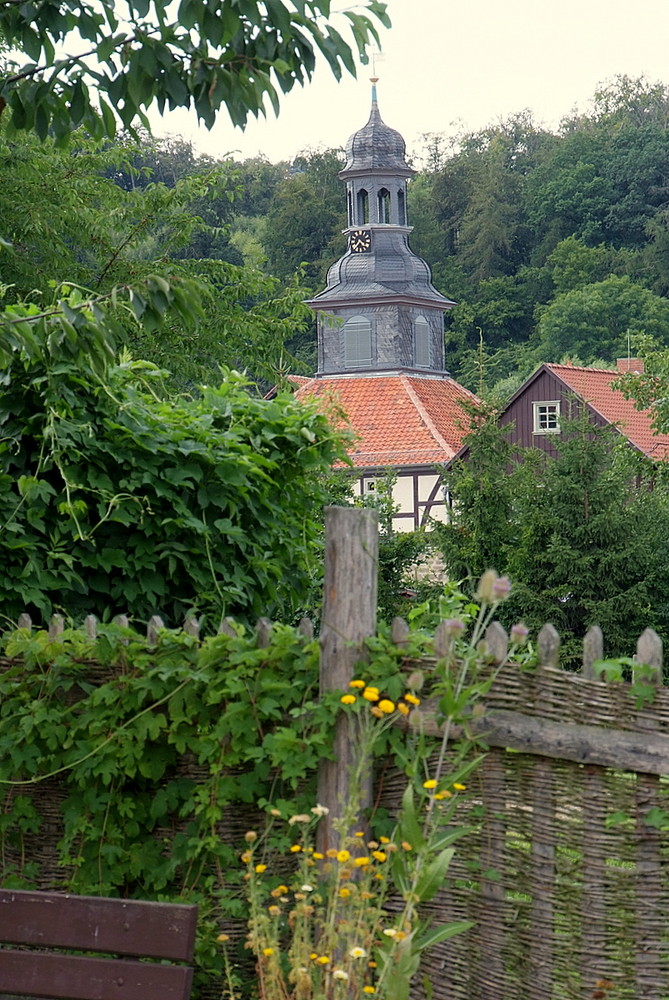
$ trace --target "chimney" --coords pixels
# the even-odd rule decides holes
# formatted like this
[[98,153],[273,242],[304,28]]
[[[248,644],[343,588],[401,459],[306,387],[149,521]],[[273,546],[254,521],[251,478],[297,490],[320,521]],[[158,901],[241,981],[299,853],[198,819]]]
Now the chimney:
[[644,360],[639,358],[619,358],[616,362],[617,371],[621,373],[625,373],[644,374]]

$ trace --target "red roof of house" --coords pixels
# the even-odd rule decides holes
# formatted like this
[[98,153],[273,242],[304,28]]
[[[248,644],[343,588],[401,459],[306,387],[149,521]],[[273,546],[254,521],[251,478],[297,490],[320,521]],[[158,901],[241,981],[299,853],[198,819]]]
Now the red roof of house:
[[546,364],[545,368],[551,372],[576,394],[588,403],[590,407],[610,423],[615,424],[631,443],[651,458],[665,458],[669,456],[669,435],[652,433],[652,411],[635,409],[633,401],[625,399],[621,392],[612,388],[611,383],[619,376],[620,372],[603,369],[585,368],[568,365]]
[[339,420],[350,427],[357,436],[349,454],[354,466],[360,468],[380,468],[439,464],[449,460],[460,448],[468,426],[467,416],[461,404],[465,402],[477,402],[474,395],[449,377],[394,373],[386,375],[342,375],[313,378],[301,383],[296,394],[298,398],[314,398],[323,401],[324,407],[332,410]]

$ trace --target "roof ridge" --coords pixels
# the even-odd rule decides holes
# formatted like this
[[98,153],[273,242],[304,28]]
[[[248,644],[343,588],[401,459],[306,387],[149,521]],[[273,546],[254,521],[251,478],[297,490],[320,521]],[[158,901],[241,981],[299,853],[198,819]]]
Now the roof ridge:
[[432,436],[439,445],[451,458],[454,453],[453,447],[449,445],[437,429],[432,419],[427,412],[423,404],[415,390],[410,383],[410,377],[402,373],[400,377],[406,387],[407,393]]
[[551,369],[560,369],[570,371],[601,373],[609,374],[613,376],[624,374],[615,369],[598,368],[587,366],[580,366],[552,363],[546,363],[546,366]]

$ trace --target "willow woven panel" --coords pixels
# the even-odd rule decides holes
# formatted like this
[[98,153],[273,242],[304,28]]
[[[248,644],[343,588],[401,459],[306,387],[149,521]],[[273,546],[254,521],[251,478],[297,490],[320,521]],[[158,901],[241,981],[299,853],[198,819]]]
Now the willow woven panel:
[[[473,832],[460,840],[444,887],[425,910],[436,924],[465,919],[476,921],[471,931],[433,948],[425,960],[411,1000],[429,996],[445,1000],[669,1000],[669,779],[492,748],[471,778],[458,807],[457,824],[471,825]],[[658,689],[653,704],[638,712],[628,684],[607,685],[562,672],[539,681],[533,675],[505,668],[487,699],[487,706],[531,714],[538,707],[555,722],[610,725],[618,712],[625,728],[666,731],[669,720],[669,691]],[[403,783],[401,775],[384,773],[377,791],[379,804],[393,813],[399,805]]]
[[[669,778],[551,759],[543,756],[493,748],[468,781],[468,790],[460,799],[456,822],[471,825],[473,831],[459,842],[447,882],[425,911],[436,922],[466,919],[476,921],[472,930],[430,950],[410,1000],[531,1000],[669,1000],[669,875],[669,837]],[[658,689],[651,704],[639,709],[627,684],[608,684],[548,669],[535,673],[503,667],[486,699],[488,710],[511,710],[555,722],[669,734],[669,689]],[[5,864],[29,867],[39,888],[59,887],[66,873],[56,864],[64,791],[54,778],[30,793],[45,823],[38,834],[26,834],[18,857],[4,857]],[[243,805],[230,810],[219,833],[226,842],[238,843],[244,831],[258,822],[254,808]],[[379,805],[393,812],[398,808],[406,779],[384,766],[377,788]],[[195,762],[185,756],[179,771],[197,780],[201,775]],[[158,836],[174,835],[179,823],[171,830],[158,830]]]

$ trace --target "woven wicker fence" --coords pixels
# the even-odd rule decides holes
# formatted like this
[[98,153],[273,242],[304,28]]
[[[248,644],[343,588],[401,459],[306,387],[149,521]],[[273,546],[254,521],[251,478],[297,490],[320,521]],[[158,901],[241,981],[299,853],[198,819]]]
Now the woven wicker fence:
[[[426,911],[437,922],[474,919],[474,929],[430,950],[411,1000],[427,997],[436,1000],[669,1000],[669,689],[662,688],[662,650],[658,636],[648,630],[639,640],[635,661],[648,667],[629,682],[607,682],[596,675],[594,665],[602,656],[602,634],[595,628],[585,637],[582,673],[566,673],[559,668],[559,638],[550,624],[539,633],[539,667],[522,671],[505,663],[507,639],[500,625],[492,625],[486,638],[496,676],[476,725],[490,749],[462,795],[458,823],[471,824],[473,833],[460,841],[447,880]],[[354,619],[359,602],[347,559],[332,559],[334,577],[326,577],[321,675],[324,685],[343,687],[356,659],[356,646],[373,624]],[[46,825],[30,847],[44,888],[52,878],[63,792],[55,778],[40,786],[39,803]],[[404,785],[403,777],[383,769],[373,792],[378,804],[392,812],[398,809]],[[319,785],[319,802],[336,801],[345,767],[343,757],[335,767],[327,765]],[[246,806],[230,813],[230,828],[219,832],[235,843],[257,819]],[[357,556],[376,564],[370,537],[359,535]],[[439,732],[428,703],[421,708],[426,729]],[[400,620],[394,624],[394,640],[402,646],[407,627]],[[259,622],[258,641],[264,643],[270,624]],[[192,761],[183,759],[184,773],[196,776]],[[337,679],[332,681],[328,657],[337,662]],[[435,635],[435,655],[440,656],[441,629]],[[161,622],[149,622],[150,641]],[[56,634],[63,624],[56,618],[51,626]],[[365,596],[370,608],[375,604],[375,593]],[[367,585],[364,572],[358,582],[364,592]],[[649,680],[656,688],[648,699]]]
[[[551,626],[545,626],[539,638],[540,665],[532,671],[504,664],[506,636],[497,624],[488,631],[488,647],[501,663],[476,726],[490,748],[482,764],[470,777],[457,819],[474,832],[460,842],[446,882],[426,913],[438,923],[469,918],[477,922],[470,932],[433,948],[425,961],[413,998],[430,995],[438,1000],[667,1000],[669,989],[669,688],[658,687],[652,700],[639,707],[635,681],[608,683],[592,676],[591,664],[601,637],[595,629],[587,636],[585,666],[581,675],[559,670],[559,639]],[[40,869],[36,882],[45,889],[60,883],[56,846],[61,833],[60,807],[66,792],[57,779],[50,779],[34,794],[44,822],[38,837],[26,839],[30,859]],[[406,779],[382,766],[374,792],[379,805],[392,813],[398,809]],[[219,834],[227,841],[240,842],[244,831],[259,820],[252,806],[240,804]],[[661,677],[661,645],[655,633],[644,633],[636,658],[653,668],[658,683]],[[422,710],[425,730],[439,732],[427,702]],[[181,773],[197,779],[195,763],[184,756]],[[259,623],[258,642],[266,642],[269,622]],[[395,637],[402,644],[403,623],[395,622]],[[62,624],[56,618],[51,627],[56,635]],[[152,621],[148,637],[159,623]]]
[[[433,948],[423,968],[435,996],[441,1000],[666,1000],[669,995],[669,689],[658,687],[649,702],[649,681],[661,684],[662,654],[660,639],[649,629],[639,640],[636,660],[651,667],[629,682],[608,683],[594,676],[593,662],[601,657],[602,634],[595,628],[586,636],[583,673],[575,674],[559,670],[559,639],[552,626],[545,626],[539,637],[540,665],[530,672],[506,665],[500,667],[477,727],[491,749],[471,779],[458,821],[470,822],[475,833],[460,841],[447,883],[429,907],[436,921],[471,919],[477,923],[470,933]],[[379,789],[379,803],[394,809],[402,782]],[[506,636],[496,625],[487,637],[503,663]],[[425,985],[417,984],[416,997],[428,993]]]

